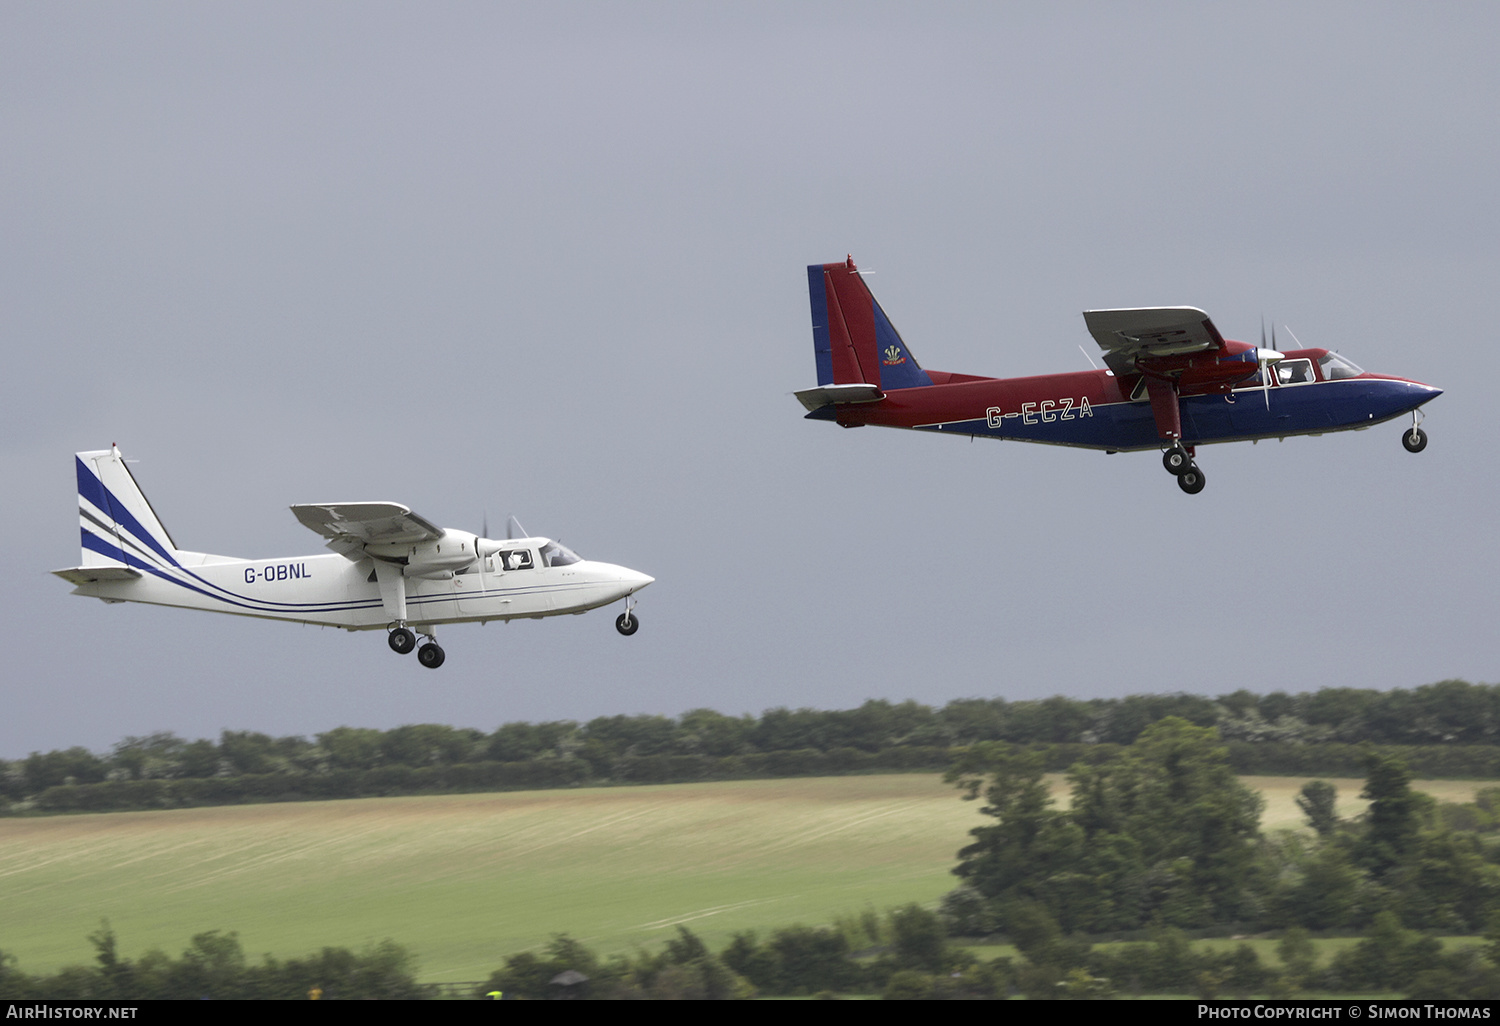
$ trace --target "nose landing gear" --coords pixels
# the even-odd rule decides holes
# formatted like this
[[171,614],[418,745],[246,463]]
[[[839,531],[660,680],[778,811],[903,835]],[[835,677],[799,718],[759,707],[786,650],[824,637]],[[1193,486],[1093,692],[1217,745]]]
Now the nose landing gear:
[[627,636],[633,635],[639,629],[639,619],[633,615],[634,604],[627,601],[626,609],[615,621],[616,630],[622,635]]
[[1411,429],[1403,434],[1402,439],[1403,446],[1408,452],[1415,453],[1421,452],[1426,447],[1428,439],[1424,431],[1418,426],[1422,417],[1419,410],[1413,410],[1413,420]]

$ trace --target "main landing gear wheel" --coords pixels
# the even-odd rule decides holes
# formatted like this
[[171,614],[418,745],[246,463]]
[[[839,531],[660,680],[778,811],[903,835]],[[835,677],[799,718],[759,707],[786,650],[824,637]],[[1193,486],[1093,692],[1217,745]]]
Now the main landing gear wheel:
[[399,627],[388,634],[388,646],[395,652],[402,655],[410,653],[416,645],[416,638],[413,632],[404,627]]
[[417,653],[419,662],[426,668],[435,669],[441,666],[445,659],[445,651],[435,642],[430,642],[421,646]]
[[1163,465],[1168,472],[1178,476],[1182,475],[1192,464],[1192,459],[1188,452],[1180,445],[1175,445],[1163,451]]
[[1195,463],[1191,463],[1178,477],[1179,487],[1188,494],[1196,494],[1202,491],[1205,485],[1205,478],[1202,472]]
[[1409,452],[1414,453],[1420,452],[1426,447],[1428,439],[1425,433],[1421,428],[1414,427],[1407,432],[1403,433],[1402,440],[1403,447]]
[[631,612],[627,611],[619,616],[614,623],[617,630],[621,635],[628,636],[633,635],[639,629],[639,620]]

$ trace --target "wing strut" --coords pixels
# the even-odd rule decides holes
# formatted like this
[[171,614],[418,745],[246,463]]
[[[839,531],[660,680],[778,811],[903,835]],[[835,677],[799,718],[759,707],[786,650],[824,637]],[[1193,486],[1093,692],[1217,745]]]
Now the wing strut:
[[1179,441],[1182,437],[1180,405],[1176,383],[1172,379],[1155,376],[1147,373],[1145,379],[1159,438],[1166,440]]
[[404,625],[407,619],[406,596],[406,579],[401,565],[375,558],[374,566],[383,606],[389,621]]

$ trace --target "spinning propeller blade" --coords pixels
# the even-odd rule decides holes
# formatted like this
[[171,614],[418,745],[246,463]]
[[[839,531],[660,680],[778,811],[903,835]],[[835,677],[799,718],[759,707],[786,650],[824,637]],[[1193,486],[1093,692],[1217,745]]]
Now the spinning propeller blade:
[[1284,359],[1283,354],[1277,349],[1274,322],[1272,323],[1269,349],[1267,346],[1266,333],[1264,317],[1262,317],[1261,332],[1261,344],[1256,353],[1257,360],[1262,380],[1263,397],[1267,411],[1269,410],[1270,365]]

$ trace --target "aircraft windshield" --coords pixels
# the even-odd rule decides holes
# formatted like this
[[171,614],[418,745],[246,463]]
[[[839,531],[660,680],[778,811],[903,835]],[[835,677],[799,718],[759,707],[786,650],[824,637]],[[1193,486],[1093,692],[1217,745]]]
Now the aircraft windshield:
[[562,566],[580,562],[581,558],[569,549],[555,542],[549,542],[541,551],[541,557],[542,565],[547,567]]
[[1324,380],[1337,380],[1357,377],[1365,372],[1352,362],[1334,353],[1329,353],[1318,360]]

